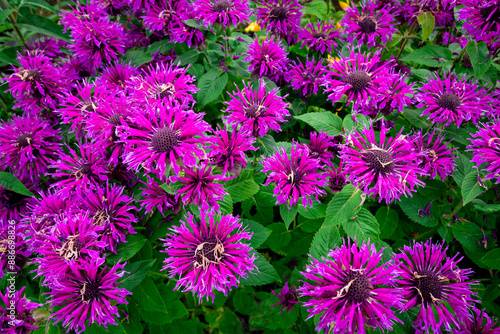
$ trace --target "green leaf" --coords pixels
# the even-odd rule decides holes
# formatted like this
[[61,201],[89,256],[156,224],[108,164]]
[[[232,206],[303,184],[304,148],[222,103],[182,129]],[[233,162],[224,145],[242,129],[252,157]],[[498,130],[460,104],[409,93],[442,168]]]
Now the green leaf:
[[456,165],[453,175],[453,177],[456,183],[461,187],[464,179],[466,175],[470,173],[473,169],[473,164],[469,158],[465,155],[459,152],[458,153],[458,157],[455,161]]
[[361,208],[361,209],[355,218],[345,221],[342,225],[346,234],[352,238],[356,238],[358,241],[365,240],[369,240],[375,241],[379,239],[380,230],[379,225],[376,218],[365,208]]
[[252,171],[243,170],[239,176],[233,179],[225,181],[225,186],[227,191],[231,196],[233,203],[238,203],[250,198],[259,192],[259,186],[254,180]]
[[463,204],[464,206],[469,202],[476,198],[480,194],[484,191],[484,188],[480,186],[478,173],[476,169],[474,169],[466,175],[462,183],[461,189],[463,200]]
[[120,287],[129,290],[127,291],[132,291],[137,285],[141,283],[143,279],[147,276],[149,272],[156,260],[157,259],[151,260],[145,260],[137,262],[132,263],[128,263],[124,268],[127,273],[121,277],[118,281],[120,283]]
[[314,201],[312,207],[308,206],[307,206],[306,210],[302,205],[298,205],[298,213],[302,216],[306,218],[312,219],[316,219],[325,218],[327,206],[326,203],[319,203],[315,201]]
[[286,229],[288,229],[291,223],[295,218],[297,214],[297,205],[293,206],[289,209],[287,205],[282,203],[279,207],[281,217],[285,223]]
[[23,16],[17,25],[18,27],[26,29],[32,32],[38,33],[56,38],[57,39],[61,39],[70,43],[70,39],[68,34],[64,33],[61,26],[49,19],[39,15],[31,14]]
[[198,83],[197,101],[200,103],[200,106],[203,106],[217,99],[223,91],[226,86],[228,80],[228,76],[226,72],[222,72],[217,70],[211,70],[203,75],[200,79]]
[[252,238],[251,236],[250,243],[251,245],[254,249],[260,246],[269,236],[272,232],[271,230],[265,227],[259,223],[252,220],[247,219],[243,219],[241,220],[243,227],[248,226],[249,231],[253,233]]
[[376,212],[375,216],[380,225],[380,232],[381,230],[380,239],[386,239],[390,238],[398,226],[399,218],[397,211],[394,210],[387,206],[382,206]]
[[500,211],[500,204],[488,204],[483,201],[479,199],[475,199],[474,201],[474,205],[477,210],[483,212],[487,214],[495,213]]
[[420,12],[417,18],[418,23],[419,23],[422,28],[423,33],[422,34],[422,41],[426,41],[435,28],[435,18],[430,11],[426,11],[424,12]]
[[164,302],[154,282],[151,278],[147,277],[133,290],[133,297],[138,303],[139,307],[146,311],[155,312],[166,312],[166,307]]
[[341,243],[341,238],[337,226],[327,226],[321,228],[316,234],[311,245],[309,252],[315,259],[321,259],[321,257],[326,257],[329,251],[333,249]]
[[182,54],[178,57],[174,61],[180,63],[181,66],[185,66],[189,64],[193,64],[197,61],[198,57],[199,54],[197,50],[193,48],[186,52]]
[[343,124],[342,119],[338,116],[330,112],[316,112],[312,113],[308,113],[303,115],[293,117],[304,122],[308,124],[312,127],[319,132],[324,131],[333,136],[340,134]]
[[357,214],[361,206],[362,200],[362,192],[351,185],[347,185],[339,192],[335,195],[328,205],[325,219],[324,226],[328,226],[333,225],[337,226],[342,224],[349,219]]
[[466,47],[466,50],[469,56],[471,63],[473,67],[476,78],[481,78],[483,74],[487,72],[490,67],[492,60],[489,56],[489,51],[486,43],[482,41],[478,43],[474,41],[469,41]]
[[11,174],[7,172],[0,172],[0,186],[6,189],[17,193],[25,196],[29,197],[33,196],[33,192],[32,194],[22,183],[18,178]]
[[291,240],[291,234],[282,223],[273,223],[267,226],[268,229],[272,230],[272,232],[266,240],[266,244],[270,246],[274,251],[279,251],[283,247],[289,244]]
[[115,263],[120,260],[125,261],[129,259],[133,256],[142,248],[146,241],[145,237],[141,234],[135,234],[131,235],[128,235],[126,239],[127,243],[122,243],[117,249],[117,254],[108,256],[108,261]]
[[[273,184],[270,184],[266,186],[260,186],[260,190],[259,191],[254,197],[255,200],[260,207],[274,207],[275,205],[276,200],[273,194],[274,186]],[[265,176],[264,174],[261,175]]]
[[130,50],[128,51],[127,51],[124,57],[124,61],[125,63],[129,63],[134,66],[137,67],[149,62],[152,60],[152,56],[143,51],[134,50]]
[[274,267],[270,264],[268,260],[263,257],[262,255],[255,251],[256,258],[254,262],[258,270],[254,270],[253,272],[249,273],[247,278],[240,278],[240,284],[243,285],[254,286],[258,286],[267,284],[275,282],[280,280],[279,276]]
[[46,2],[42,0],[24,0],[19,8],[21,8],[23,5],[28,4],[36,6],[40,8],[48,10],[54,13],[57,13],[57,9],[56,9],[52,6]]
[[14,12],[14,9],[6,9],[1,11],[0,12],[0,24],[2,24],[9,15]]
[[471,222],[465,221],[459,221],[454,224],[452,230],[455,237],[462,245],[465,249],[469,250],[473,250],[477,248],[478,242],[482,239],[483,235],[480,227],[476,224]]
[[431,216],[424,214],[420,217],[421,210],[425,210],[430,200],[426,198],[419,194],[413,194],[413,197],[402,197],[399,203],[398,203],[403,212],[413,221],[427,227],[435,227],[438,223],[438,215],[436,212],[438,209],[436,203],[432,203],[430,209]]
[[431,67],[442,67],[451,64],[452,52],[447,48],[435,45],[427,45],[414,51],[408,55],[401,59],[405,62],[412,62],[423,65]]
[[358,130],[362,129],[365,124],[369,124],[370,122],[369,118],[366,116],[361,114],[357,115],[356,115],[349,114],[344,117],[343,122],[343,128],[347,131],[351,132],[355,129],[359,129]]
[[222,197],[224,198],[218,201],[218,202],[220,206],[220,211],[224,213],[232,213],[233,211],[233,202],[231,196],[228,194],[227,194]]
[[401,115],[413,125],[418,128],[426,129],[430,127],[431,124],[426,120],[420,117],[422,113],[423,112],[419,109],[412,109],[405,107],[403,111],[403,115]]
[[327,6],[325,1],[321,0],[314,0],[301,9],[302,13],[307,14],[313,15],[317,17],[322,20],[324,20],[328,19],[328,11]]
[[127,333],[121,324],[115,325],[111,324],[107,326],[108,328],[103,327],[105,326],[100,326],[98,323],[94,323],[84,331],[86,332],[84,333],[95,334],[105,334],[109,333],[114,334],[127,334]]
[[488,268],[496,270],[500,270],[500,248],[496,248],[488,252],[481,260]]

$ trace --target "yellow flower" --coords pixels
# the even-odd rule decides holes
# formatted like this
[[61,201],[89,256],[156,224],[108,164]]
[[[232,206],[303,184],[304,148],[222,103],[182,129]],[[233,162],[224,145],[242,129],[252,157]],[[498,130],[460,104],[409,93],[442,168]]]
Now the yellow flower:
[[336,28],[340,30],[341,29],[341,25],[337,22],[336,23]]
[[328,61],[332,63],[336,63],[335,62],[340,60],[341,59],[337,57],[333,57],[330,55],[328,55]]
[[247,33],[251,31],[253,32],[257,32],[261,30],[261,26],[256,22],[252,22],[252,23],[248,25],[245,29],[245,33],[246,31]]
[[349,4],[349,0],[344,0],[346,1],[339,1],[339,3],[340,7],[344,10],[346,10],[350,7]]

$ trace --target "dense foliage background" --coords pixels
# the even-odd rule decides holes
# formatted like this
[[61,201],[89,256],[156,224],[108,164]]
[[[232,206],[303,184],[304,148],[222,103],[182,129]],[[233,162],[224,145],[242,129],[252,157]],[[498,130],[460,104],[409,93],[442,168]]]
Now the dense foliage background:
[[[341,22],[348,8],[362,8],[366,4],[316,0],[297,3],[299,23],[288,35],[268,29],[256,15],[264,5],[251,1],[248,5],[252,12],[247,21],[207,24],[208,14],[194,10],[196,3],[180,19],[184,28],[201,34],[188,45],[176,34],[165,15],[175,16],[174,2],[162,3],[173,11],[158,12],[149,1],[97,1],[93,4],[107,12],[107,21],[120,26],[118,39],[127,39],[121,47],[113,47],[109,39],[101,56],[70,46],[85,43],[75,40],[75,23],[67,19],[65,29],[61,23],[61,13],[75,13],[80,7],[75,2],[34,0],[3,1],[0,16],[0,68],[4,88],[0,94],[0,114],[6,130],[15,115],[33,115],[57,128],[63,153],[71,156],[70,148],[77,150],[82,140],[99,142],[91,132],[74,132],[87,118],[68,118],[55,110],[67,108],[69,95],[81,99],[80,85],[89,85],[92,92],[102,89],[99,79],[108,68],[119,62],[130,65],[137,77],[159,65],[177,64],[195,78],[196,90],[187,91],[194,103],[186,104],[215,130],[222,125],[228,104],[246,84],[256,88],[263,82],[268,93],[282,96],[289,112],[279,124],[279,129],[250,134],[255,150],[246,151],[247,166],[231,175],[214,166],[213,172],[223,186],[223,199],[217,199],[220,213],[236,215],[252,236],[248,243],[255,250],[255,269],[225,296],[217,290],[214,300],[199,300],[190,291],[174,290],[177,278],[162,270],[166,256],[162,239],[190,213],[197,219],[205,211],[199,203],[190,203],[181,196],[173,207],[163,206],[163,211],[144,205],[144,189],[156,183],[173,198],[181,187],[160,178],[155,171],[107,162],[106,182],[122,187],[136,209],[132,226],[136,234],[125,232],[126,242],[117,244],[116,253],[109,249],[101,252],[108,266],[126,261],[119,287],[132,292],[126,298],[128,304],[118,303],[118,325],[109,325],[107,330],[97,324],[89,324],[85,332],[142,333],[313,333],[320,317],[307,320],[307,309],[297,303],[291,313],[272,306],[281,301],[271,291],[279,292],[285,284],[298,288],[304,278],[300,274],[310,260],[309,254],[319,260],[349,237],[374,243],[377,249],[384,249],[384,262],[403,246],[422,241],[445,242],[449,256],[461,253],[460,268],[471,268],[480,305],[492,317],[500,317],[500,251],[497,238],[500,208],[498,191],[499,169],[490,176],[474,162],[469,140],[481,125],[478,120],[465,117],[460,127],[433,121],[421,114],[426,106],[417,102],[416,95],[432,74],[466,76],[467,80],[477,81],[477,90],[489,91],[489,105],[480,116],[481,123],[488,123],[498,116],[496,88],[499,67],[497,39],[479,40],[465,31],[458,13],[464,9],[464,5],[450,1],[452,17],[442,25],[439,20],[445,1],[373,1],[380,6],[375,15],[385,6],[392,28],[383,43],[378,36],[370,47],[352,36],[353,28]],[[321,186],[324,192],[312,206],[277,204],[273,182],[265,186],[268,175],[262,171],[262,162],[284,146],[289,153],[295,143],[309,144],[311,131],[324,132],[337,139],[336,145],[349,145],[348,135],[367,127],[380,131],[382,122],[394,138],[400,131],[410,138],[417,131],[440,133],[455,157],[453,174],[445,177],[418,176],[425,184],[406,196],[388,201],[367,194],[347,181],[338,187]],[[42,284],[46,275],[35,277],[41,255],[34,244],[33,227],[38,221],[33,208],[42,204],[55,181],[65,179],[55,157],[48,170],[26,182],[15,167],[1,159],[10,154],[4,145],[0,156],[1,212],[3,233],[7,232],[8,220],[15,218],[20,239],[16,249],[28,249],[16,261],[20,267],[14,286],[28,299],[39,304],[25,320],[37,326],[32,333],[58,333],[66,330],[62,323],[53,324],[57,317],[48,317],[57,310],[47,301],[52,287]],[[351,53],[369,52],[369,59],[378,51],[381,61],[394,62],[406,75],[401,79],[413,87],[403,108],[369,114],[354,109],[346,97],[332,102],[326,91],[328,71],[308,75],[319,88],[318,93],[303,92],[288,75],[296,64],[314,59],[326,67]],[[27,97],[13,97],[13,77],[23,78],[21,59],[37,55],[42,53],[68,82],[54,99],[56,105],[42,104],[36,108],[19,102]],[[288,60],[283,71],[271,79],[247,67],[254,61],[246,57],[255,40],[262,41],[274,34],[276,42],[280,39]],[[330,21],[336,31],[333,50],[320,52],[308,47],[296,32],[316,20]],[[414,333],[413,325],[418,309],[396,314],[405,324],[394,323],[393,333]],[[124,101],[140,88],[137,80],[120,88]],[[2,331],[28,332],[30,328],[11,329],[3,309]],[[10,283],[6,273],[0,283],[2,293]],[[196,165],[211,151],[205,145]],[[2,270],[6,270],[6,249],[2,249]],[[337,147],[332,164],[338,167],[340,162]],[[160,18],[155,26],[147,14]],[[495,1],[479,2],[493,6],[500,10]],[[10,217],[6,211],[17,209],[17,213]],[[91,66],[83,64],[91,58],[95,61]],[[167,168],[166,175],[175,175],[174,171]],[[133,171],[124,178],[126,168]],[[207,138],[215,135],[205,131]]]

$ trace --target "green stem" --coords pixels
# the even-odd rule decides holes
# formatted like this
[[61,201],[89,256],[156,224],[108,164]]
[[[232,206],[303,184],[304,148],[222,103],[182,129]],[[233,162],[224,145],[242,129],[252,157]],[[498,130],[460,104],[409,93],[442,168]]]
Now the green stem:
[[410,34],[411,35],[417,24],[417,20],[415,20],[412,24],[409,31],[407,35],[403,36],[403,40],[404,39],[402,43],[398,54],[396,58],[399,60],[400,57],[409,39]]
[[160,276],[166,278],[170,278],[166,275],[158,272],[150,271],[149,272],[149,273],[155,275]]
[[[451,71],[453,70],[456,64],[462,57],[465,53],[466,51],[466,47],[464,47],[461,51],[459,55],[454,60],[452,64],[452,66],[450,70]],[[439,72],[442,68],[442,67],[438,70],[438,74]]]
[[[21,44],[25,45],[25,40],[22,34],[16,24],[16,19],[13,12],[8,16],[8,18],[14,29],[14,30],[20,38]],[[5,0],[1,0],[2,6],[5,10],[9,9],[11,7]],[[17,11],[16,9],[16,13],[17,15]]]
[[453,213],[450,213],[449,217],[452,218],[454,214],[455,215],[463,206],[463,202],[461,201],[457,206],[452,212]]

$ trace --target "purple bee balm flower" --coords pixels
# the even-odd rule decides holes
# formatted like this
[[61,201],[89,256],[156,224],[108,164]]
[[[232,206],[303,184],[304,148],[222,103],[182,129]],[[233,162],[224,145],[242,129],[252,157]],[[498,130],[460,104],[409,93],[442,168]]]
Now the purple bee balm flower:
[[343,164],[342,159],[339,164],[338,168],[337,168],[332,164],[331,163],[330,168],[327,172],[328,180],[328,186],[334,194],[342,190],[348,183],[346,180],[346,176],[343,170]]
[[208,157],[212,163],[222,169],[222,174],[226,174],[228,172],[233,175],[239,175],[242,168],[246,168],[247,162],[245,151],[252,150],[254,151],[258,149],[252,145],[255,141],[248,132],[240,131],[237,130],[235,125],[232,126],[232,132],[228,132],[226,125],[214,132],[214,136],[207,139],[206,147],[210,150]]
[[48,166],[52,164],[58,157],[62,150],[59,142],[61,138],[58,130],[54,129],[50,124],[35,117],[26,116],[24,117],[13,115],[12,120],[8,123],[3,123],[0,129],[0,150],[2,153],[0,157],[0,164],[3,163],[11,169],[18,178],[24,178],[33,180],[37,180],[40,175],[44,175],[48,170]]
[[422,114],[423,116],[428,115],[429,120],[439,123],[444,123],[444,128],[452,123],[459,127],[463,122],[472,121],[475,125],[484,112],[489,113],[491,109],[492,98],[491,93],[483,88],[478,88],[477,84],[468,81],[465,75],[460,79],[457,79],[456,75],[451,73],[446,76],[446,72],[442,80],[438,74],[431,74],[430,79],[427,77],[427,83],[422,86],[419,93],[416,98],[419,103],[417,108],[425,108]]
[[125,35],[123,27],[119,23],[102,20],[97,21],[94,20],[90,21],[86,21],[71,27],[72,31],[71,35],[74,42],[70,44],[70,50],[74,52],[76,57],[80,58],[85,60],[85,65],[88,70],[94,73],[96,69],[109,64],[120,57],[125,51]]
[[16,275],[20,275],[22,270],[32,253],[28,246],[30,242],[26,240],[24,233],[26,230],[27,225],[19,223],[19,221],[14,221],[14,223],[7,222],[0,227],[0,278],[3,278],[6,271],[7,272]]
[[62,307],[49,317],[56,320],[54,325],[61,321],[63,326],[78,333],[84,332],[86,328],[86,320],[89,326],[95,323],[102,325],[107,328],[108,324],[119,325],[115,320],[115,316],[119,318],[118,308],[112,305],[121,304],[128,304],[125,297],[130,294],[127,290],[118,288],[119,283],[117,281],[126,273],[122,270],[125,264],[116,263],[110,270],[107,266],[101,267],[104,262],[104,258],[93,261],[85,262],[79,264],[73,263],[69,265],[70,271],[55,284],[52,291],[47,293],[49,296],[49,301],[53,307]]
[[407,311],[413,307],[420,306],[417,318],[413,324],[417,331],[427,332],[431,329],[433,333],[441,333],[441,329],[450,329],[450,325],[459,326],[459,320],[469,317],[469,310],[473,305],[473,293],[470,288],[474,283],[465,281],[473,271],[469,269],[459,269],[457,264],[461,259],[456,260],[458,254],[451,258],[447,257],[446,252],[447,248],[443,249],[444,243],[434,245],[430,240],[424,243],[415,243],[411,246],[404,246],[402,251],[394,257],[395,263],[399,268],[399,277],[396,281],[398,286],[402,291],[401,295],[407,301],[401,311]]
[[109,22],[109,21],[105,7],[99,4],[94,3],[85,6],[78,4],[76,8],[73,8],[70,4],[71,11],[61,11],[61,23],[64,27],[64,32],[90,20],[98,21],[102,21]]
[[319,132],[321,133],[314,132],[310,132],[310,143],[305,145],[305,146],[309,152],[309,155],[313,158],[320,160],[321,163],[327,165],[331,164],[331,161],[335,158],[335,154],[332,149],[337,146],[333,136],[328,135],[326,132]]
[[330,251],[327,258],[323,258],[321,262],[311,257],[311,264],[306,266],[306,271],[301,273],[307,280],[299,290],[301,297],[310,297],[309,301],[305,302],[304,306],[310,308],[308,319],[322,313],[316,330],[334,334],[347,333],[365,334],[365,324],[375,329],[386,330],[391,330],[394,322],[401,322],[394,314],[392,307],[400,307],[402,303],[400,291],[392,287],[397,269],[394,265],[386,263],[381,264],[383,249],[377,252],[374,245],[364,241],[359,247],[349,239],[341,245]]
[[412,105],[413,100],[414,92],[412,88],[413,84],[408,84],[406,81],[406,76],[394,74],[388,83],[386,89],[380,92],[381,96],[380,100],[377,105],[377,109],[384,115],[388,115],[392,113],[395,108],[399,112],[403,112],[404,107]]
[[110,179],[117,181],[120,185],[124,186],[127,190],[131,191],[133,187],[137,184],[138,180],[138,176],[134,173],[132,171],[128,170],[128,166],[122,162],[120,162],[111,167],[110,175]]
[[[477,167],[484,171],[488,172],[485,178],[494,180],[496,184],[500,183],[500,118],[495,118],[491,124],[482,124],[478,131],[474,134],[472,134],[473,139],[469,138],[472,144],[467,147],[467,149],[473,152],[473,156],[472,161],[476,163]],[[480,167],[484,164],[484,168]]]
[[173,182],[180,181],[181,185],[176,194],[176,200],[182,198],[183,203],[186,205],[193,203],[205,211],[207,211],[212,208],[217,212],[221,206],[216,201],[224,198],[223,197],[226,193],[221,182],[234,178],[232,177],[227,178],[220,175],[214,175],[212,172],[212,168],[206,160],[198,166],[193,168],[181,167],[184,172],[183,176],[171,178]]
[[441,134],[435,132],[423,134],[421,130],[414,135],[414,143],[416,151],[420,153],[419,167],[434,180],[439,175],[443,181],[447,176],[452,174],[455,166],[454,161],[457,157],[452,152],[458,148],[448,148],[449,143],[453,141],[444,142]]
[[51,186],[59,189],[67,193],[71,192],[74,188],[87,188],[92,185],[97,185],[108,180],[109,169],[104,160],[105,152],[100,145],[87,143],[79,143],[78,148],[79,154],[68,145],[69,154],[61,154],[59,161],[55,163],[52,167],[58,170],[51,174],[56,178],[61,178],[56,182]]
[[248,22],[250,13],[250,10],[248,6],[248,1],[244,0],[201,0],[196,2],[198,14],[199,17],[203,19],[204,24],[208,26],[218,23],[225,27],[229,26],[230,24],[237,26],[241,23]]
[[275,293],[273,289],[272,292],[273,294],[280,299],[280,301],[272,306],[271,305],[272,308],[276,306],[281,305],[282,307],[280,312],[281,314],[286,307],[287,311],[288,312],[292,312],[293,310],[294,305],[299,303],[296,290],[294,287],[290,288],[288,286],[288,282],[286,282],[279,294]]
[[[0,298],[3,303],[0,303],[0,327],[2,333],[15,334],[27,334],[39,328],[33,324],[35,324],[35,320],[32,311],[43,305],[31,301],[22,297],[26,288],[24,285],[19,291],[12,291],[7,286],[5,296],[0,290]],[[15,319],[11,319],[12,311],[14,311]]]
[[195,102],[192,94],[197,92],[198,90],[194,84],[195,78],[187,74],[187,68],[182,68],[172,64],[160,64],[155,67],[150,66],[141,78],[138,77],[134,78],[133,88],[135,88],[133,96],[136,100],[140,101],[148,99],[156,101],[167,101],[180,103],[182,106],[186,107]]
[[[197,28],[189,26],[179,21],[178,23],[170,32],[171,41],[175,43],[186,43],[190,47],[195,46],[193,47],[198,48],[204,42],[205,38],[203,32]],[[194,8],[188,8],[187,12],[183,14],[182,20],[197,19],[196,12]]]
[[315,62],[314,57],[310,62],[308,56],[304,65],[299,59],[297,63],[293,62],[287,75],[287,81],[289,81],[292,88],[296,90],[300,91],[301,95],[308,96],[313,94],[317,94],[320,86],[323,82],[323,78],[327,72],[326,68],[323,65],[322,61]]
[[474,312],[472,318],[467,317],[463,319],[463,322],[459,325],[457,329],[452,329],[452,334],[500,334],[500,327],[493,328],[497,325],[498,320],[494,319],[492,320],[484,310],[479,310],[475,308],[473,310]]
[[392,39],[393,34],[397,31],[394,27],[395,19],[387,7],[378,10],[374,1],[370,0],[362,4],[361,11],[356,7],[351,7],[347,10],[342,22],[342,26],[344,26],[347,33],[347,42],[352,43],[355,41],[365,44],[370,47],[377,46],[382,46]]
[[97,239],[102,230],[102,226],[95,225],[92,219],[85,213],[78,214],[67,214],[60,218],[55,217],[55,226],[38,238],[41,242],[35,251],[40,256],[33,261],[38,264],[37,273],[37,277],[43,277],[44,284],[51,285],[65,276],[70,271],[69,264],[76,263],[93,259],[98,259],[106,244],[104,241],[98,241]]
[[99,240],[103,241],[106,250],[116,253],[116,248],[120,243],[124,243],[127,235],[136,233],[133,228],[132,224],[136,224],[137,220],[133,212],[137,210],[132,203],[135,199],[123,193],[124,188],[107,183],[106,186],[97,187],[84,191],[80,191],[77,195],[80,208],[84,212],[88,212],[95,225],[101,226],[102,230],[99,236]]
[[272,156],[263,160],[262,164],[264,167],[262,172],[270,172],[266,181],[265,186],[269,185],[272,181],[276,184],[273,193],[277,200],[276,204],[287,204],[289,208],[297,204],[301,196],[302,204],[306,209],[307,205],[313,206],[312,196],[315,196],[315,200],[319,202],[319,196],[327,193],[320,188],[326,185],[326,174],[320,172],[320,161],[310,155],[308,151],[304,146],[294,143],[289,156],[283,146],[280,150],[276,149],[276,153]]
[[[6,226],[12,220],[18,222],[29,213],[29,205],[30,205],[36,202],[36,200],[34,196],[29,197],[4,188],[0,186],[0,229]],[[26,179],[19,180],[33,193],[35,193],[35,188],[31,182]]]
[[312,51],[319,52],[323,54],[327,52],[331,53],[333,48],[335,48],[337,44],[335,39],[340,36],[340,32],[334,23],[330,21],[322,21],[318,20],[315,24],[310,22],[305,26],[306,27],[299,30],[298,36],[302,43],[302,47],[306,46]]
[[392,83],[393,75],[390,71],[392,65],[380,62],[380,53],[376,53],[372,55],[368,53],[356,53],[351,50],[349,56],[345,57],[341,55],[341,59],[337,61],[331,60],[329,66],[330,70],[324,81],[325,92],[329,94],[328,99],[334,103],[341,100],[343,96],[347,96],[347,104],[354,103],[354,108],[357,109],[363,105],[368,104],[370,101],[377,102],[384,97],[383,93],[387,90],[387,86]]
[[380,200],[385,199],[387,203],[400,198],[402,194],[406,197],[415,191],[415,187],[425,185],[418,177],[425,174],[423,170],[416,166],[416,161],[420,155],[414,150],[414,144],[399,132],[395,138],[387,136],[387,129],[383,124],[377,140],[374,130],[365,124],[364,129],[360,132],[355,130],[347,136],[348,145],[342,147],[341,158],[345,165],[345,173],[349,175],[347,180],[351,181],[353,185],[361,189],[367,194],[380,197]]
[[143,12],[144,22],[145,26],[149,28],[152,31],[156,31],[161,32],[164,34],[168,33],[175,26],[180,23],[180,14],[188,9],[189,4],[183,0],[179,1],[169,0],[161,0],[154,2],[150,9]]
[[[269,1],[260,1],[259,4],[263,7],[259,7],[257,13],[257,19],[261,26],[274,34],[282,36],[289,36],[295,33],[300,24],[300,20],[303,15],[301,11],[302,7],[298,1],[294,0],[271,0]],[[287,43],[290,43],[289,38]]]
[[60,71],[54,67],[49,57],[45,56],[43,52],[35,51],[27,54],[25,56],[19,55],[20,68],[14,68],[14,73],[7,79],[9,83],[9,88],[5,91],[11,92],[15,99],[15,103],[14,108],[21,108],[25,111],[29,111],[37,113],[43,109],[53,109],[57,107],[59,101],[67,89],[67,83]]
[[99,80],[99,84],[105,85],[105,88],[116,91],[123,91],[131,87],[131,78],[138,75],[138,70],[129,64],[124,64],[120,62],[117,62],[105,68],[100,79]]
[[179,213],[182,207],[181,202],[175,199],[175,196],[169,193],[162,188],[160,186],[154,179],[148,176],[148,182],[146,183],[142,181],[140,182],[147,187],[143,188],[139,188],[144,191],[142,191],[142,198],[138,201],[141,202],[141,206],[145,211],[147,213],[153,212],[157,208],[164,217],[168,216],[167,215],[168,210],[175,214]]
[[192,111],[184,111],[176,104],[168,102],[153,105],[148,104],[144,113],[137,113],[132,121],[132,125],[124,130],[124,134],[122,138],[126,145],[126,153],[124,161],[128,164],[130,168],[138,172],[143,168],[148,172],[154,172],[161,181],[165,181],[167,168],[169,164],[177,175],[181,171],[177,161],[181,159],[186,166],[194,166],[196,162],[196,156],[203,156],[203,151],[196,145],[203,141],[203,132],[211,130],[210,126],[202,120],[204,113],[196,114]]
[[65,53],[60,50],[68,47],[68,43],[64,41],[59,39],[59,40],[51,37],[43,36],[44,37],[39,37],[35,40],[27,41],[26,45],[26,49],[31,51],[29,52],[32,54],[35,52],[42,53],[46,56],[53,59],[55,58],[66,57]]
[[223,292],[225,296],[232,287],[237,287],[240,277],[248,277],[247,273],[255,269],[255,254],[251,254],[252,249],[244,240],[249,241],[252,235],[243,228],[239,218],[212,211],[208,213],[202,212],[200,223],[189,213],[185,216],[185,220],[180,227],[176,226],[171,228],[173,233],[166,236],[164,247],[168,257],[164,260],[165,265],[162,270],[168,270],[171,278],[178,277],[175,289],[183,288],[183,292],[190,291],[200,299],[212,297],[212,303],[215,297],[214,290]]
[[251,86],[243,82],[244,89],[240,90],[236,85],[237,92],[229,93],[232,99],[226,103],[229,105],[225,111],[230,114],[224,117],[229,123],[240,126],[239,131],[251,133],[255,137],[259,136],[264,137],[270,129],[279,132],[281,131],[280,123],[284,122],[286,116],[289,116],[288,106],[283,97],[277,95],[278,88],[276,88],[267,93],[264,81],[260,81],[257,89],[253,90]]
[[252,75],[259,78],[266,77],[275,82],[279,81],[287,70],[288,59],[287,58],[287,52],[285,52],[284,47],[280,40],[276,40],[272,37],[265,37],[261,44],[257,38],[249,46],[248,55],[245,59],[245,62],[249,62],[249,71],[252,72]]
[[497,0],[463,0],[459,3],[464,6],[458,13],[458,18],[464,21],[463,27],[466,32],[473,37],[474,40],[481,41],[488,43],[498,37],[500,32],[500,5]]

